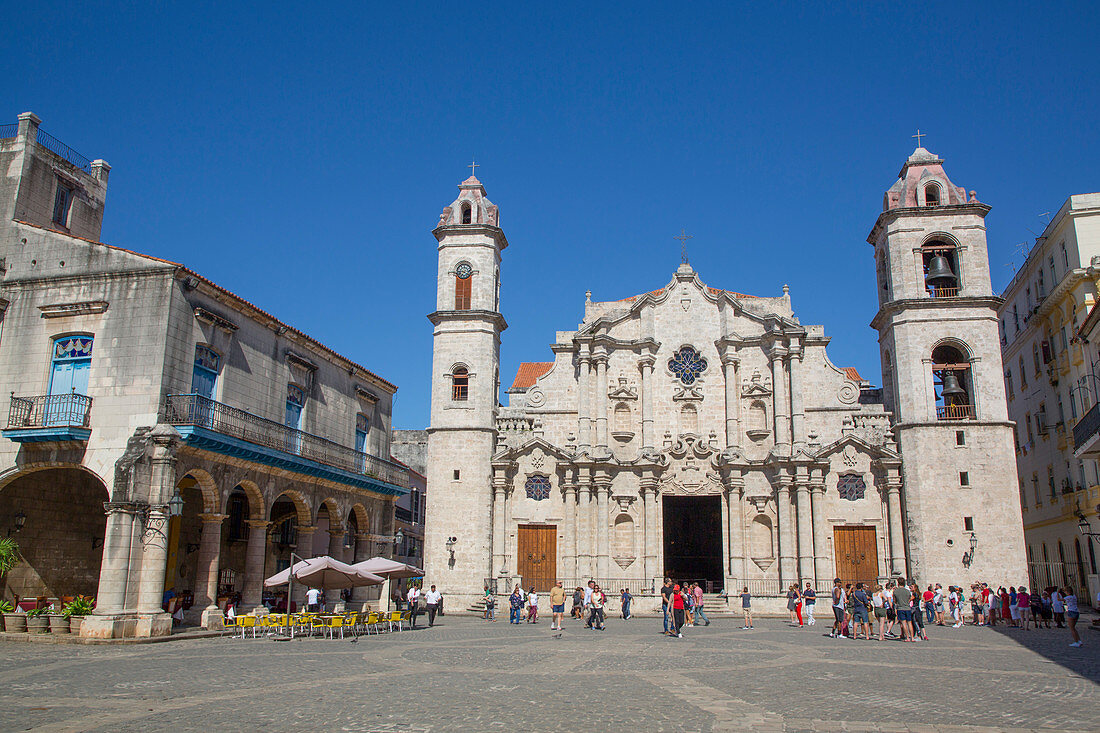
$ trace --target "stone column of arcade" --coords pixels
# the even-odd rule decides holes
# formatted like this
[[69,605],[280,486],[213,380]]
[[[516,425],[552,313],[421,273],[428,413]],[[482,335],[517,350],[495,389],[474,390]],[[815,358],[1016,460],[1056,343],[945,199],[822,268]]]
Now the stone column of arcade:
[[137,636],[164,636],[171,633],[172,619],[162,606],[168,554],[168,509],[167,502],[174,489],[175,466],[174,447],[178,439],[178,432],[166,425],[159,425],[150,433],[153,445],[150,485],[150,507],[146,517],[142,545],[142,556],[139,583]]
[[[297,544],[294,553],[304,560],[314,557],[313,551],[314,533],[317,527],[313,526],[305,527],[299,526],[297,532]],[[290,601],[297,604],[298,611],[304,610],[305,594],[308,589],[303,583],[293,582]],[[293,562],[300,562],[298,559]]]
[[[359,532],[355,535],[354,542],[354,547],[352,551],[352,564],[356,564],[370,559],[370,534],[363,532]],[[365,603],[370,599],[370,586],[362,586],[352,589],[352,600],[358,603]],[[379,604],[378,608],[382,608],[385,606],[384,599],[379,599],[384,602]]]
[[265,562],[267,543],[267,529],[270,525],[270,521],[262,520],[248,520],[249,534],[246,549],[245,575],[242,593],[242,612],[250,612],[260,607],[262,602],[263,582],[265,575]]
[[220,563],[220,551],[222,524],[227,515],[214,513],[204,514],[198,515],[202,523],[195,581],[196,587],[195,607],[202,608],[201,624],[204,628],[220,630],[225,623],[221,610],[217,607],[217,597]]
[[107,519],[97,595],[97,604],[93,615],[86,618],[81,628],[81,636],[95,638],[113,638],[116,634],[116,617],[125,612],[126,594],[129,572],[134,516],[131,506],[121,502],[108,502],[106,506]]

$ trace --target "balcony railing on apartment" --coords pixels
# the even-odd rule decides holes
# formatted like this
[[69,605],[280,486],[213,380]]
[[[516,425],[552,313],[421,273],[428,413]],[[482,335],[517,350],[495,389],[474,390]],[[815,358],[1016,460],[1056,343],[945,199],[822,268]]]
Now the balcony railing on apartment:
[[1097,433],[1100,428],[1100,402],[1092,406],[1073,427],[1073,437],[1075,449],[1082,447],[1089,439]]
[[964,404],[958,405],[945,405],[937,406],[937,420],[960,420],[975,419],[974,405]]
[[346,471],[371,477],[392,485],[404,488],[410,487],[408,469],[392,462],[344,446],[327,439],[286,426],[196,394],[167,395],[164,420],[171,425],[190,425],[248,442],[294,455]]
[[7,429],[12,430],[64,427],[87,428],[89,424],[92,397],[74,393],[64,394],[17,397],[12,393]]

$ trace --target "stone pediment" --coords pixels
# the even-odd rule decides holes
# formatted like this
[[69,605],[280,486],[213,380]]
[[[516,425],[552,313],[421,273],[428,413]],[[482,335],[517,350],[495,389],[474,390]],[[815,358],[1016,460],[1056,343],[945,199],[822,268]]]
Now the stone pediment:
[[759,369],[754,369],[752,374],[742,380],[741,391],[742,397],[763,397],[772,395],[772,381],[770,376],[761,374]]
[[899,458],[898,454],[888,448],[874,445],[859,435],[848,433],[832,443],[817,450],[813,455],[814,459],[820,461],[826,460],[836,453],[843,453],[850,455],[857,453],[863,453],[869,456],[874,460]]
[[522,444],[514,447],[507,447],[496,454],[492,459],[493,463],[502,462],[513,462],[521,457],[532,453],[538,450],[561,461],[572,462],[573,456],[555,445],[551,444],[541,437],[534,437]]
[[666,467],[659,482],[663,493],[678,495],[711,494],[720,493],[722,489],[721,477],[714,468],[714,462],[718,455],[718,450],[692,433],[682,436],[665,449],[662,454]]
[[610,389],[608,393],[609,400],[618,401],[638,400],[638,391],[636,385],[632,384],[628,384],[626,376],[619,375],[618,380],[618,384]]

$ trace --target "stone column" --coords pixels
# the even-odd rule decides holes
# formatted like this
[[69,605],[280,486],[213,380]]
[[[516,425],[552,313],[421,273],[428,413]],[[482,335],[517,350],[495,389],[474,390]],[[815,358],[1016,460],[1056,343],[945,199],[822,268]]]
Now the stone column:
[[815,565],[815,574],[817,582],[823,582],[831,578],[833,574],[830,572],[827,553],[828,524],[824,515],[824,496],[825,490],[824,481],[814,483],[811,489],[811,503]]
[[643,570],[647,583],[655,577],[657,556],[656,552],[655,537],[657,529],[656,524],[655,507],[657,499],[657,490],[656,481],[651,479],[644,479],[639,490],[642,503],[643,531],[643,546],[642,550],[643,562]]
[[729,558],[727,568],[727,574],[731,577],[737,578],[741,581],[745,581],[743,560],[745,556],[743,533],[744,523],[740,484],[731,482],[725,489],[725,495],[729,520],[728,532]]
[[[294,553],[303,559],[313,558],[313,546],[315,526],[299,526],[297,530],[297,542]],[[304,610],[305,594],[308,588],[301,583],[294,581],[292,587],[290,601],[296,603],[299,611]],[[295,562],[292,557],[291,568]]]
[[124,609],[134,517],[130,505],[120,502],[108,502],[103,505],[108,513],[97,594],[97,605],[95,611],[96,615],[111,615],[121,613]]
[[586,536],[582,544],[584,549],[583,562],[583,576],[592,577],[597,576],[596,559],[597,553],[596,542],[596,499],[594,486],[590,483],[581,487],[581,525]]
[[901,482],[892,478],[887,478],[886,487],[889,525],[888,529],[890,552],[890,571],[892,575],[906,577],[903,525],[900,497]]
[[646,354],[640,358],[641,380],[641,391],[640,400],[642,416],[641,422],[642,428],[642,453],[651,452],[655,449],[654,442],[654,422],[652,400],[652,378],[655,359],[652,355]]
[[797,502],[797,515],[799,570],[800,579],[801,583],[815,580],[812,517],[812,512],[810,504],[810,490],[808,484],[800,481],[795,488],[795,494]]
[[725,384],[726,447],[729,448],[741,446],[739,358],[727,355],[722,361]]
[[[371,545],[370,534],[365,532],[360,532],[355,535],[355,544],[353,550],[353,564],[365,561],[371,557]],[[370,587],[363,586],[352,589],[352,597],[353,601],[364,603],[368,601],[370,596]],[[376,610],[381,609],[385,606],[385,599],[379,598],[380,602]]]
[[222,524],[227,515],[214,513],[198,515],[202,523],[199,550],[195,580],[195,606],[202,608],[201,623],[204,628],[213,629],[221,628],[223,623],[221,612],[217,605],[217,597],[220,563],[220,552]]
[[596,509],[597,535],[597,573],[599,578],[607,579],[609,570],[609,534],[608,505],[611,488],[610,483],[601,481],[596,487],[597,503]]
[[608,379],[607,375],[608,361],[607,354],[600,352],[595,358],[597,371],[595,403],[596,427],[596,443],[601,455],[606,455],[608,451],[608,419],[607,415],[608,401]]
[[507,487],[503,479],[495,475],[492,485],[493,496],[492,519],[492,566],[491,575],[495,577],[505,574],[506,570],[505,565],[505,495]]
[[162,607],[168,550],[167,541],[168,528],[167,507],[163,505],[156,505],[150,509],[145,522],[145,531],[142,538],[143,554],[139,582],[137,609],[140,614],[164,614]]
[[783,587],[794,581],[796,573],[795,566],[795,535],[793,523],[791,499],[790,480],[785,477],[781,479],[776,491],[777,514],[780,545],[780,580]]
[[262,601],[263,583],[265,576],[265,564],[267,544],[267,532],[270,522],[263,520],[248,520],[249,534],[246,549],[246,557],[244,579],[242,594],[242,611],[248,612],[260,606]]
[[580,575],[577,554],[578,543],[577,530],[577,486],[572,483],[567,483],[562,487],[564,503],[564,518],[566,523],[564,555],[564,567],[567,577],[579,579]]
[[790,391],[792,435],[795,451],[806,446],[805,421],[801,368],[803,357],[803,349],[799,346],[796,350],[792,350],[789,360],[790,374]]
[[334,559],[343,562],[343,532],[339,526],[333,526],[331,519],[328,530],[329,536],[328,550],[327,554]]
[[787,349],[777,344],[772,348],[771,359],[773,394],[774,431],[775,446],[779,454],[790,454],[790,429],[786,383],[787,379],[784,361],[787,355]]
[[591,363],[588,344],[580,344],[578,396],[579,432],[578,439],[580,453],[590,453],[592,445],[592,435],[590,398],[591,386]]

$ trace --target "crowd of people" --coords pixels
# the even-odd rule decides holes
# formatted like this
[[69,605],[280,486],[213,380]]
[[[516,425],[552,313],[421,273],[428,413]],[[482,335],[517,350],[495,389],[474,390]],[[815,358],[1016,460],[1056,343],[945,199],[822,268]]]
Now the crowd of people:
[[[974,583],[968,591],[954,585],[930,584],[922,591],[914,581],[889,580],[884,583],[843,582],[837,577],[827,598],[834,615],[829,637],[836,638],[913,642],[927,641],[926,626],[950,626],[957,629],[968,623],[979,626],[994,626],[1000,623],[1025,630],[1044,627],[1068,628],[1073,641],[1069,646],[1080,647],[1083,643],[1076,628],[1080,613],[1074,589],[1052,586],[1031,594],[1025,586],[991,589],[987,583]],[[584,622],[585,629],[604,631],[610,598],[593,579],[584,586],[578,586],[570,594],[559,580],[550,591],[551,630],[561,631],[568,599],[572,599],[571,618]],[[697,582],[679,584],[666,577],[660,591],[664,634],[681,639],[684,626],[710,625],[704,606],[704,591]],[[797,584],[788,585],[786,596],[790,625],[800,628],[814,625],[818,593],[810,582],[804,588]],[[515,624],[539,622],[539,594],[532,585],[527,591],[517,584],[509,597],[509,622]],[[753,629],[752,595],[746,586],[737,595],[744,619],[742,629]],[[633,596],[625,587],[617,595],[621,619],[630,619]],[[496,621],[495,596],[485,585],[485,620]],[[723,593],[728,602],[732,594]]]

